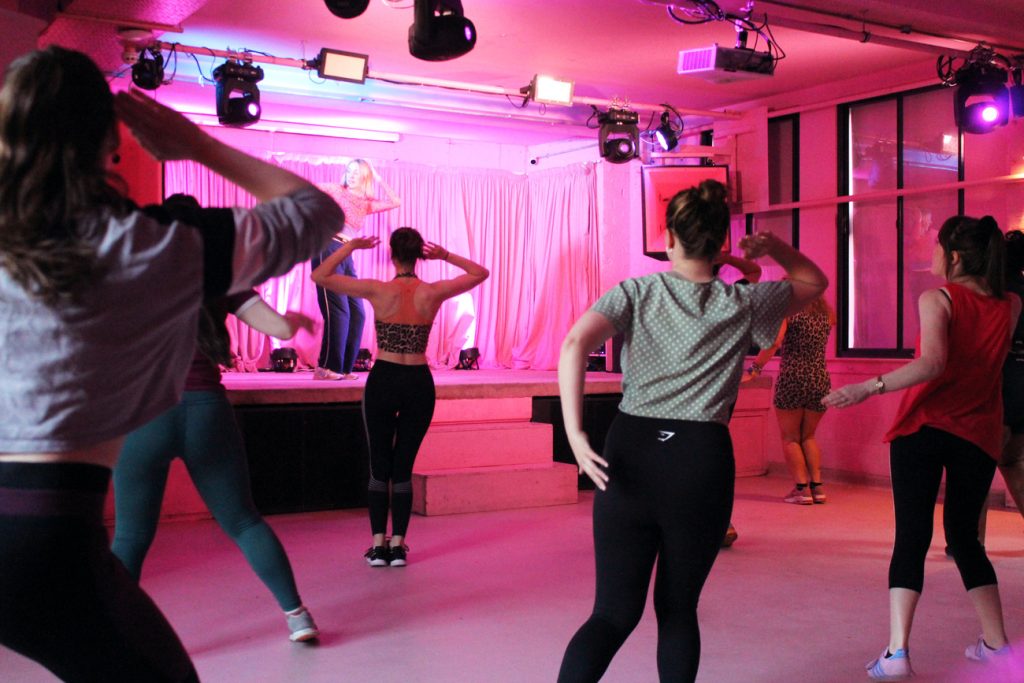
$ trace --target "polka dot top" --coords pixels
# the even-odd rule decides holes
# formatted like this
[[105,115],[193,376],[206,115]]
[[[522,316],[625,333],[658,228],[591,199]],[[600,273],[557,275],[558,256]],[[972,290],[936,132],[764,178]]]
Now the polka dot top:
[[713,422],[728,424],[730,409],[737,397],[744,358],[751,345],[767,347],[773,343],[791,298],[791,285],[785,281],[754,284],[727,284],[717,278],[707,283],[695,283],[669,271],[623,281],[603,295],[590,309],[607,318],[624,337],[623,360],[623,398],[619,410],[635,416]]

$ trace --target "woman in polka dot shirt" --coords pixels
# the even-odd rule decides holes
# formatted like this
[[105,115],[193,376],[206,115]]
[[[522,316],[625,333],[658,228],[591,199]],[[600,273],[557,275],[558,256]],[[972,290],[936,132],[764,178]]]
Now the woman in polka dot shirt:
[[[656,561],[655,604],[659,626],[658,665],[661,680],[694,680],[698,669],[700,640],[696,609],[701,590],[717,554],[731,515],[735,466],[727,424],[731,405],[736,399],[748,347],[771,345],[782,319],[802,309],[827,287],[827,278],[814,263],[771,234],[748,236],[740,244],[748,258],[770,257],[787,271],[787,281],[740,285],[727,284],[713,275],[713,260],[724,243],[730,226],[725,185],[711,180],[677,194],[666,207],[666,248],[672,268],[668,271],[626,280],[612,288],[577,321],[564,341],[558,368],[564,425],[579,468],[597,485],[593,511],[597,582],[594,612],[568,644],[558,681],[597,681],[642,615],[651,574]],[[603,456],[592,451],[582,427],[583,384],[587,353],[618,332],[624,334],[623,398],[609,431]]]

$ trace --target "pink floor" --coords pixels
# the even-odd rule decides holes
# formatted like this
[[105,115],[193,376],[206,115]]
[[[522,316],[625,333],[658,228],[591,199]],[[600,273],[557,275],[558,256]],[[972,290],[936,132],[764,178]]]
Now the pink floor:
[[[410,565],[404,569],[370,569],[361,558],[369,538],[364,509],[269,518],[291,555],[305,601],[314,612],[325,635],[318,646],[292,645],[274,603],[228,540],[211,521],[164,523],[144,571],[143,583],[182,636],[204,681],[257,683],[371,681],[378,682],[553,682],[565,643],[590,610],[593,582],[590,512],[592,494],[584,493],[577,505],[412,519]],[[819,506],[792,506],[779,501],[789,486],[781,477],[738,479],[735,519],[740,535],[737,545],[721,554],[702,597],[701,614],[704,651],[698,680],[709,683],[810,681],[826,683],[865,680],[862,665],[884,646],[887,633],[886,571],[891,533],[889,492],[885,489],[837,484],[829,486],[830,503]],[[913,655],[919,681],[1002,681],[963,661],[963,648],[977,637],[978,627],[952,562],[943,556],[941,540],[936,540],[928,562],[926,586],[914,630]],[[1000,579],[1010,637],[1024,639],[1024,523],[1016,511],[990,511],[987,545]],[[655,682],[655,619],[651,608],[613,663],[604,681]],[[0,680],[33,683],[56,680],[32,663],[0,648]]]

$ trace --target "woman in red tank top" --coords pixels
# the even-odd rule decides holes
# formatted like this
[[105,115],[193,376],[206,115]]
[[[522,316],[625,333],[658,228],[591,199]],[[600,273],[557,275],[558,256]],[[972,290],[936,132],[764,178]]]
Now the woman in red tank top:
[[943,522],[946,540],[982,626],[983,636],[965,650],[966,658],[996,667],[1009,664],[1011,651],[1003,623],[1000,598],[995,573],[978,538],[977,520],[987,497],[1001,447],[1002,422],[1001,369],[1022,304],[1017,296],[1004,294],[1004,239],[992,216],[979,219],[957,216],[948,219],[940,229],[932,260],[932,273],[947,278],[945,287],[924,291],[919,300],[921,331],[914,360],[893,371],[861,383],[848,385],[826,396],[823,403],[841,409],[886,391],[907,389],[885,441],[891,442],[890,461],[896,524],[895,542],[889,570],[890,634],[887,649],[866,667],[870,679],[897,680],[911,676],[908,642],[914,614],[923,586],[925,558],[931,542],[934,510],[942,475],[946,476]]

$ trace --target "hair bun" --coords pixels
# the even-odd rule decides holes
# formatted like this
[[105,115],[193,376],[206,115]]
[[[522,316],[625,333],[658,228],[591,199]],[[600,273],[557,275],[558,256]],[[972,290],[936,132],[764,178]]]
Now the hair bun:
[[707,179],[700,183],[698,187],[700,198],[705,201],[712,202],[725,202],[728,192],[726,186],[717,180]]
[[997,231],[999,230],[998,225],[995,219],[991,215],[987,215],[979,219],[979,227],[991,231],[993,230]]

